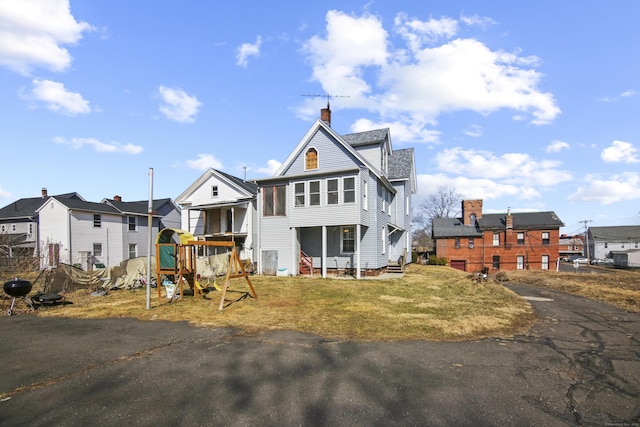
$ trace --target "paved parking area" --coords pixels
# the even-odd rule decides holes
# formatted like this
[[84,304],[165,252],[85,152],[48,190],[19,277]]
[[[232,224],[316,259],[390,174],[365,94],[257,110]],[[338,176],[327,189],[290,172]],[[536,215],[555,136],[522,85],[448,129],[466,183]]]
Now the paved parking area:
[[237,330],[192,328],[187,323],[143,322],[131,319],[90,320],[41,318],[31,315],[0,316],[0,426],[161,425],[290,426],[387,426],[391,425],[476,426],[640,425],[640,316],[578,297],[511,283],[509,287],[528,299],[542,318],[527,335],[465,342],[356,342],[325,340],[317,336],[288,331],[273,331],[248,336]]

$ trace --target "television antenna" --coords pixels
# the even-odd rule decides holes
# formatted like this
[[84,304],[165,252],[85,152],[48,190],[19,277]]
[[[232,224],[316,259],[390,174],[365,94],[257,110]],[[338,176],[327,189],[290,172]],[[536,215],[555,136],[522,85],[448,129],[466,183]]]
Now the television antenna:
[[330,99],[335,98],[349,98],[349,96],[338,95],[328,94],[330,93],[327,93],[323,94],[304,94],[300,96],[311,97],[326,97],[327,101],[327,107],[331,106],[330,105]]

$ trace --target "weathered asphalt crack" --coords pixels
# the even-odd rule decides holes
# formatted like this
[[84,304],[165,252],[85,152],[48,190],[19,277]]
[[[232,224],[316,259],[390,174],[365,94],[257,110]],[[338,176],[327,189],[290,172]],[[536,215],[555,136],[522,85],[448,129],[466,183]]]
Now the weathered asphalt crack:
[[[135,352],[128,355],[121,356],[90,365],[74,372],[44,381],[35,382],[28,385],[18,387],[10,391],[0,393],[0,402],[6,401],[18,394],[39,389],[53,385],[75,378],[79,376],[103,367],[119,363],[127,362],[132,360],[150,357],[157,351],[176,345],[183,344],[196,343],[209,341],[209,339],[201,339],[199,340],[181,340],[168,342],[145,350]],[[233,336],[227,336],[225,340],[218,341],[218,346],[227,344]]]

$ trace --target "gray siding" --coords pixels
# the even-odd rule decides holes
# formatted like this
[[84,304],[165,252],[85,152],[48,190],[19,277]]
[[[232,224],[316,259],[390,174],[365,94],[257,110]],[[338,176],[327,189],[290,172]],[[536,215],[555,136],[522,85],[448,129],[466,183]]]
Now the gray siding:
[[[289,225],[288,217],[278,216],[261,218],[260,243],[260,251],[277,251],[278,255],[278,268],[287,268],[293,273],[292,269],[297,261],[297,259],[294,260],[293,255],[294,248],[291,247],[292,239],[292,232]],[[263,254],[257,254],[259,258]]]
[[[305,155],[307,150],[312,147],[316,149],[318,153],[318,169],[310,172],[328,172],[353,168],[357,161],[342,145],[336,143],[324,130],[319,130],[311,139],[300,152],[284,175],[298,175],[306,173],[305,168]],[[356,167],[360,167],[358,162]]]

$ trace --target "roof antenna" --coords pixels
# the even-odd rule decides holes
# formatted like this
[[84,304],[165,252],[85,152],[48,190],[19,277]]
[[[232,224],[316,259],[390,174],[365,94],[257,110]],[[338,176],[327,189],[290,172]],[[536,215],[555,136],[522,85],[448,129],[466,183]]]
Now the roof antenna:
[[327,93],[323,94],[304,94],[300,96],[313,97],[326,97],[327,101],[327,108],[330,108],[330,99],[333,98],[349,98],[349,96],[338,95],[328,94],[330,93]]
[[327,108],[321,109],[320,114],[320,119],[324,122],[329,126],[331,126],[331,117],[330,102],[330,98],[349,98],[349,96],[333,95],[328,93],[323,94],[325,95],[317,94],[307,94],[301,96],[314,97],[327,97]]

